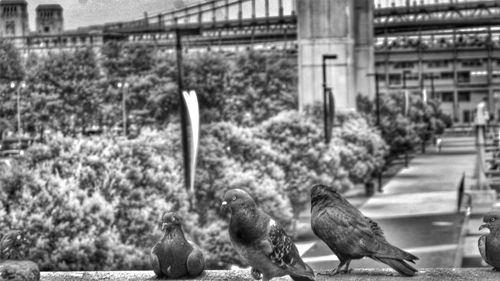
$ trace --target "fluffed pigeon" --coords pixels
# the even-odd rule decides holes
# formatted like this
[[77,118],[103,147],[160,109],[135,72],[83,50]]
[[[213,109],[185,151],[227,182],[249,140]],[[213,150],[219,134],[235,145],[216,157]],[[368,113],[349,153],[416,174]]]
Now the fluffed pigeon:
[[251,274],[254,279],[259,279],[262,277],[263,281],[267,281],[273,278],[288,275],[295,281],[308,281],[315,280],[315,275],[313,270],[302,260],[296,247],[292,240],[278,223],[267,214],[258,208],[255,202],[249,194],[243,190],[239,189],[233,189],[226,192],[222,204],[222,208],[229,208],[231,212],[231,217],[229,227],[229,233],[232,243],[237,251],[248,263],[252,267]]
[[23,232],[19,230],[9,230],[0,240],[0,259],[6,260],[7,259],[22,259],[23,257],[21,252],[21,248],[25,242],[25,238]]
[[500,271],[500,211],[491,211],[484,216],[483,219],[484,224],[479,227],[479,230],[486,228],[490,230],[491,233],[480,236],[478,243],[478,247],[481,255],[485,262],[493,267],[495,271]]
[[170,212],[162,215],[162,230],[164,234],[160,241],[152,248],[150,257],[154,272],[159,277],[175,278],[184,277],[195,277],[199,275],[203,272],[205,266],[205,262],[203,254],[199,247],[194,243],[186,239],[182,229],[180,217],[176,213]]
[[[311,191],[311,226],[313,231],[320,239],[324,241],[340,260],[339,266],[328,273],[334,275],[340,272],[344,273],[348,273],[351,260],[366,257],[379,261],[388,265],[401,274],[407,276],[413,276],[418,271],[404,261],[413,262],[419,258],[398,248],[390,244],[385,238],[382,229],[372,220],[364,215],[347,201],[338,193],[334,190],[324,185],[314,185]],[[345,270],[341,269],[345,264]]]

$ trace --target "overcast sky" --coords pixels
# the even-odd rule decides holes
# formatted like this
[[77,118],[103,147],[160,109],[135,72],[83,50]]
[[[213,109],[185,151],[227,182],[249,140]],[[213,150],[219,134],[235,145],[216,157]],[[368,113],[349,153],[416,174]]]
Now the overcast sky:
[[59,4],[63,7],[64,25],[64,30],[76,29],[77,27],[116,21],[131,20],[143,17],[145,11],[151,14],[156,14],[160,12],[170,10],[174,8],[182,6],[184,4],[189,4],[202,1],[200,0],[27,0],[28,7],[30,26],[31,31],[35,29],[35,20],[36,16],[35,11],[36,7],[40,4]]

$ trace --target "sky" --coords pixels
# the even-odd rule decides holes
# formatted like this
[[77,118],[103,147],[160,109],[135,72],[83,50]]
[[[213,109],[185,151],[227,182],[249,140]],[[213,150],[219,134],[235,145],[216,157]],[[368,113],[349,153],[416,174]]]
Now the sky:
[[63,7],[64,29],[69,31],[78,27],[117,21],[122,21],[138,19],[144,16],[145,11],[151,14],[151,15],[181,7],[186,4],[190,4],[200,2],[200,0],[27,0],[30,26],[30,30],[35,30],[35,23],[36,15],[35,10],[38,5],[43,4],[58,4]]

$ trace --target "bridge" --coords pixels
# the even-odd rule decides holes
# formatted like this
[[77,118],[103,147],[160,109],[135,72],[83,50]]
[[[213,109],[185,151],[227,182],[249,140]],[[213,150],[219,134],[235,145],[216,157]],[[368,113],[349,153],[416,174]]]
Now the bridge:
[[[186,28],[199,28],[202,33],[189,39],[189,45],[194,46],[248,45],[284,42],[293,43],[297,38],[297,9],[296,0],[211,0],[188,6],[180,9],[159,13],[155,15],[146,15],[142,18],[130,21],[105,23],[101,25],[84,27],[54,35],[31,35],[10,38],[29,49],[46,48],[71,48],[92,45],[99,45],[108,40],[126,40],[132,42],[149,42],[170,47],[174,45],[175,30]],[[489,0],[460,2],[447,0],[421,1],[407,1],[384,1],[393,5],[382,6],[379,2],[373,12],[374,34],[378,37],[402,36],[412,34],[420,34],[424,35],[447,30],[468,30],[487,27],[491,33],[500,33],[500,0]]]
[[[183,47],[188,48],[208,49],[250,47],[282,48],[299,53],[299,105],[323,100],[322,93],[329,88],[336,88],[335,98],[338,106],[352,108],[355,103],[354,98],[358,92],[374,97],[374,72],[382,80],[381,92],[401,92],[404,84],[414,93],[421,92],[426,83],[425,79],[430,80],[432,93],[453,104],[443,104],[446,112],[453,112],[453,118],[459,122],[470,122],[471,110],[476,98],[487,93],[491,106],[500,94],[500,72],[494,69],[500,55],[500,0],[377,0],[373,1],[359,0],[342,1],[322,0],[311,2],[303,0],[208,0],[175,10],[151,14],[130,21],[105,23],[101,25],[83,27],[59,34],[49,35],[34,34],[29,36],[11,38],[23,52],[78,48],[92,46],[98,50],[103,43],[112,40],[141,44],[151,44],[162,49],[174,49],[176,31],[180,29],[197,30],[197,35],[183,37]],[[327,73],[322,77],[321,57],[326,53],[341,55],[329,63]],[[328,86],[323,77],[336,77]],[[492,106],[490,110],[500,119],[500,113]],[[403,67],[411,74],[404,80]],[[461,109],[459,99],[469,101]],[[315,39],[329,38],[325,41]],[[321,14],[322,20],[316,18]]]

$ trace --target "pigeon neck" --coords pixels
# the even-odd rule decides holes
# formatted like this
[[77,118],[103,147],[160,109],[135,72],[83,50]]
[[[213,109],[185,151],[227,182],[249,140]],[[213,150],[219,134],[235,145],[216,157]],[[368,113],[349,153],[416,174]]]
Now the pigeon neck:
[[500,227],[494,227],[490,229],[490,235],[494,237],[496,239],[500,240]]
[[236,210],[231,217],[230,226],[232,230],[231,233],[234,239],[241,243],[246,244],[250,244],[261,235],[258,227],[255,226],[258,224],[258,211],[256,207],[248,207]]
[[177,226],[175,227],[169,231],[168,230],[165,234],[166,237],[170,238],[174,238],[183,240],[187,240],[186,239],[183,232],[181,227],[179,226]]

